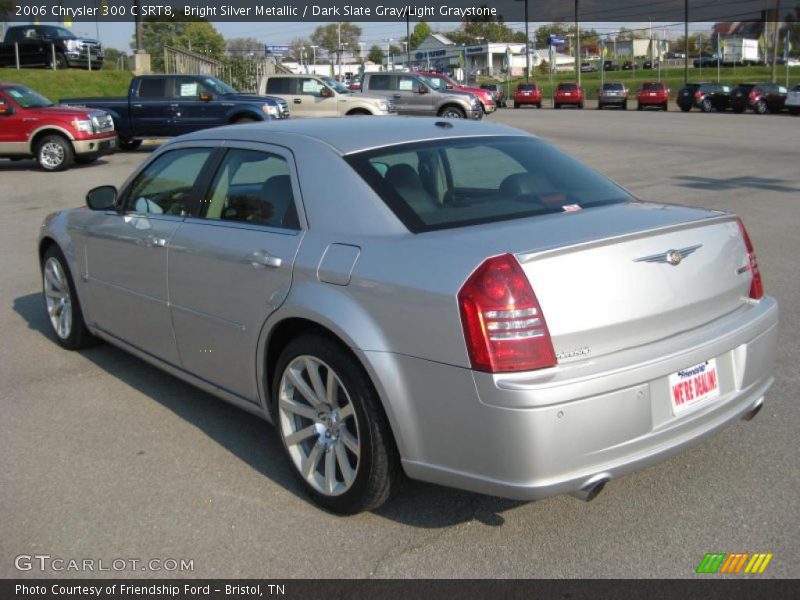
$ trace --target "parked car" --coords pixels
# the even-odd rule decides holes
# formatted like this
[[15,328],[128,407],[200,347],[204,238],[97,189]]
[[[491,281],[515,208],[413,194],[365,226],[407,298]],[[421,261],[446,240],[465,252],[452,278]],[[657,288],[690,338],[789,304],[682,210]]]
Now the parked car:
[[621,69],[624,70],[636,70],[638,69],[638,65],[636,62],[632,61],[625,61],[622,65]]
[[609,106],[617,106],[627,111],[628,96],[628,90],[622,82],[616,81],[610,81],[604,83],[598,91],[597,98],[597,108],[602,109]]
[[29,24],[8,27],[3,41],[0,45],[0,67],[9,67],[16,66],[16,56],[18,51],[20,67],[30,67],[43,66],[60,69],[72,67],[88,68],[90,59],[92,69],[101,69],[104,61],[102,46],[98,40],[78,37],[63,26]]
[[676,98],[676,102],[682,111],[687,112],[694,108],[698,108],[704,112],[709,112],[713,110],[722,111],[726,110],[731,107],[732,90],[729,85],[719,83],[701,82],[692,82],[683,87],[679,92]]
[[429,71],[420,71],[419,74],[427,78],[427,80],[440,79],[439,89],[442,90],[442,85],[447,90],[452,90],[470,93],[476,97],[480,101],[484,114],[488,114],[494,112],[497,108],[492,91],[479,88],[461,85],[447,75],[442,73]]
[[274,423],[290,469],[310,496],[328,510],[348,514],[377,507],[391,495],[402,471],[411,478],[524,501],[568,493],[589,501],[612,479],[662,460],[759,411],[772,382],[777,351],[778,304],[765,293],[753,246],[741,221],[732,214],[670,204],[647,204],[537,137],[502,125],[388,117],[383,119],[309,119],[211,129],[172,140],[147,157],[120,189],[107,185],[88,191],[85,207],[46,216],[37,240],[47,322],[58,345],[78,350],[101,338],[202,389]]
[[657,69],[659,66],[659,59],[655,58],[656,59],[648,59],[643,62],[642,67],[644,69],[650,70],[653,69]]
[[641,111],[645,108],[658,108],[664,111],[668,111],[668,106],[669,90],[667,86],[664,82],[656,81],[642,82],[637,95],[637,110]]
[[666,53],[665,57],[668,59],[683,59],[686,57],[685,53],[675,52],[670,51]]
[[580,71],[583,72],[595,72],[598,70],[596,65],[594,63],[588,62],[583,62],[580,66]]
[[167,137],[232,123],[246,123],[265,120],[289,118],[288,104],[282,99],[251,94],[241,94],[230,86],[215,78],[205,76],[168,74],[160,75],[134,76],[130,84],[128,95],[123,97],[90,97],[61,99],[61,105],[103,109],[112,116],[119,138],[120,148],[124,150],[137,149],[145,137]]
[[479,100],[470,93],[446,88],[444,80],[437,78],[428,78],[416,73],[405,73],[369,72],[364,75],[361,93],[392,99],[399,115],[436,116],[451,118],[466,118],[476,120],[482,119],[484,114]]
[[584,108],[585,99],[583,90],[575,83],[559,83],[556,88],[553,103],[555,109],[558,109],[565,105],[573,105],[580,109]]
[[364,115],[388,115],[395,111],[391,98],[372,96],[353,92],[343,84],[329,77],[298,74],[279,74],[262,77],[259,84],[259,94],[263,96],[268,95],[279,98],[291,106],[291,114],[295,117],[330,117]]
[[354,80],[349,83],[348,88],[352,91],[360,91],[361,87],[361,81],[359,80]]
[[603,62],[603,70],[606,71],[619,71],[621,66],[617,63],[611,60],[607,60]]
[[717,66],[719,62],[718,56],[705,54],[693,60],[693,64],[694,68]]
[[765,83],[743,83],[738,86],[731,96],[731,108],[736,112],[741,113],[748,109],[760,114],[767,114],[773,112],[779,112],[784,109],[788,93],[787,87],[779,84]]
[[540,109],[542,108],[542,94],[541,90],[536,83],[521,83],[517,85],[514,94],[514,109],[527,105],[533,105]]
[[785,103],[785,106],[792,115],[796,115],[800,114],[800,84],[796,85],[788,91]]
[[42,169],[49,171],[61,171],[70,167],[73,162],[91,163],[100,156],[114,151],[117,141],[112,118],[104,111],[56,107],[50,100],[21,84],[0,82],[0,157],[15,160],[33,157]]
[[495,83],[490,84],[482,84],[480,87],[490,92],[494,96],[495,104],[499,107],[507,107],[507,98],[506,89],[504,85]]

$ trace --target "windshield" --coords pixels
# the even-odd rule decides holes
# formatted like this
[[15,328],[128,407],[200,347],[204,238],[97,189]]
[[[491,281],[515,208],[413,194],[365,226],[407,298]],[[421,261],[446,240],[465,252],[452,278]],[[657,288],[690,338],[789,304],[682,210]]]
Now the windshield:
[[75,36],[72,32],[65,28],[56,26],[48,26],[43,28],[43,32],[47,37],[63,39],[75,39]]
[[415,233],[578,210],[634,200],[622,188],[541,140],[527,137],[492,137],[454,138],[394,146],[350,155],[346,159],[411,232]]
[[603,90],[620,91],[624,89],[622,84],[620,83],[607,83],[603,85]]
[[23,86],[14,86],[10,87],[2,88],[5,93],[23,108],[37,108],[53,106],[53,103],[45,97]]
[[336,92],[344,94],[348,94],[352,93],[348,87],[332,78],[328,77],[321,77],[321,80],[327,85],[335,90]]
[[215,78],[210,77],[203,79],[203,83],[211,89],[215,93],[220,95],[237,94],[238,92],[237,90],[225,83]]

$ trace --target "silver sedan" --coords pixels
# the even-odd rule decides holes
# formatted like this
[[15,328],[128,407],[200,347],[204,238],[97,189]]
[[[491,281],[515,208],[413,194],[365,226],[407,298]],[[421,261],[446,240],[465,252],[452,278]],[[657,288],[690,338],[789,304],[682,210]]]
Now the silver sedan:
[[765,295],[753,246],[741,221],[729,213],[637,201],[625,190],[534,136],[501,125],[391,116],[380,120],[308,120],[219,128],[177,138],[153,153],[119,188],[104,185],[87,193],[87,207],[48,215],[38,237],[45,303],[57,343],[76,350],[102,339],[275,424],[290,462],[314,500],[329,510],[345,514],[375,508],[387,499],[401,476],[517,499],[534,499],[565,493],[591,500],[609,480],[659,460],[709,436],[733,420],[756,414],[773,379],[778,317],[776,300]]

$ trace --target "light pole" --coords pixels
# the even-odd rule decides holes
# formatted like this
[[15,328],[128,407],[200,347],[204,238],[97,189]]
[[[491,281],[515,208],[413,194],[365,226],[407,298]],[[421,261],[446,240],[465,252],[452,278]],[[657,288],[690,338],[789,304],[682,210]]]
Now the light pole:
[[577,84],[580,89],[581,83],[580,58],[580,38],[579,15],[579,0],[574,0],[575,37],[575,67],[577,75]]
[[386,70],[389,71],[390,69],[390,55],[391,43],[393,40],[393,38],[386,38],[385,41],[387,45],[386,56]]
[[316,49],[319,47],[316,45],[312,45],[309,47],[311,47],[313,54],[313,65],[316,66]]
[[340,43],[338,57],[338,63],[339,79],[341,82],[342,78],[342,55],[344,50],[347,45],[348,47],[348,43]]
[[406,65],[405,65],[410,71],[410,57],[408,49],[409,48],[409,44],[408,40],[403,42],[404,46],[404,53],[406,56]]

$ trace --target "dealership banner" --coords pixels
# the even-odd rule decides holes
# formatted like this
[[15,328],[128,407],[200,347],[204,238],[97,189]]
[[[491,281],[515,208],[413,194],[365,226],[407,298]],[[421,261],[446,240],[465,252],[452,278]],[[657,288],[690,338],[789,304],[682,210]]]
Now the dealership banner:
[[0,580],[0,596],[3,600],[20,599],[61,600],[132,600],[164,598],[178,600],[222,600],[268,598],[307,600],[367,599],[396,600],[452,598],[464,600],[501,598],[505,600],[565,599],[574,600],[595,600],[603,598],[622,598],[731,600],[779,600],[796,597],[796,583],[785,580],[728,579],[708,580],[396,580],[139,580],[89,579],[79,580]]
[[76,22],[86,21],[181,20],[206,19],[210,21],[352,21],[356,22],[419,21],[448,22],[500,20],[511,22],[522,22],[527,11],[531,22],[579,21],[588,22],[659,22],[756,21],[763,20],[767,6],[764,0],[738,0],[734,2],[720,2],[672,0],[609,0],[576,2],[572,0],[446,0],[410,2],[402,0],[178,0],[174,2],[167,0],[10,0],[0,3],[0,19],[15,22],[53,21]]

